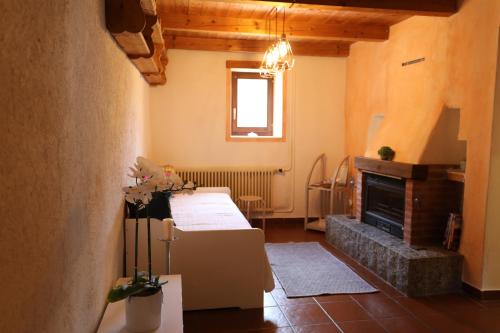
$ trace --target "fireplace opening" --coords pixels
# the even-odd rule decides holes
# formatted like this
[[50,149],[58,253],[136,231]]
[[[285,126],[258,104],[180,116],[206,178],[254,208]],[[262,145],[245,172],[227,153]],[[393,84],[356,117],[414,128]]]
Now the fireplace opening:
[[405,214],[405,180],[397,178],[389,177],[363,172],[364,182],[364,189],[362,213],[362,222],[372,225],[393,235],[403,239],[403,230]]

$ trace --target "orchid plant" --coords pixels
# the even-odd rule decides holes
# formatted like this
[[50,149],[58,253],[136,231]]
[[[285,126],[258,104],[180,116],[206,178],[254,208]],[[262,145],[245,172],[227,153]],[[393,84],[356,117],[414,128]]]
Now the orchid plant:
[[135,185],[124,187],[125,199],[126,201],[135,205],[137,211],[146,209],[148,242],[147,250],[148,252],[148,272],[138,272],[138,255],[139,225],[139,217],[136,212],[135,236],[134,276],[131,281],[126,284],[117,286],[108,293],[108,302],[115,302],[134,295],[139,295],[143,296],[152,295],[159,291],[164,283],[159,282],[159,276],[153,276],[152,272],[151,247],[151,229],[149,207],[154,193],[159,192],[168,193],[188,190],[189,191],[196,189],[196,184],[192,182],[185,182],[174,172],[172,168],[167,168],[166,171],[143,157],[138,157],[136,163],[130,169],[131,173],[128,176],[135,179]]

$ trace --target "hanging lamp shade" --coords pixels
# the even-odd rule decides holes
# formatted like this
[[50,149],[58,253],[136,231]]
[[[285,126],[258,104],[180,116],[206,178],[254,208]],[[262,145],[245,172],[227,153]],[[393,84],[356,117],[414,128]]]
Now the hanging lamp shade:
[[[266,51],[262,60],[260,68],[260,75],[266,78],[273,77],[280,72],[287,70],[291,70],[293,67],[295,62],[291,46],[285,34],[285,10],[283,10],[283,29],[281,37],[278,40],[278,10],[274,8],[276,12],[276,42],[270,45]],[[269,24],[269,35],[271,35],[270,26]]]
[[276,49],[278,50],[279,56],[278,60],[276,65],[279,71],[290,70],[294,67],[295,60],[293,56],[293,52],[291,46],[284,33],[283,33],[280,39],[276,45]]
[[277,64],[278,52],[277,52],[274,44],[273,44],[265,51],[259,70],[260,68],[260,76],[264,78],[270,78],[275,76],[277,71]]

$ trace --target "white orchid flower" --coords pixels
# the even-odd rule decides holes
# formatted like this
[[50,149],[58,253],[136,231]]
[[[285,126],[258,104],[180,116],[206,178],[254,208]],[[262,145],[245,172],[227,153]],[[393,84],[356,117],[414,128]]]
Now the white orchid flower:
[[153,176],[150,172],[146,170],[141,168],[136,164],[135,163],[134,167],[130,167],[129,169],[131,172],[131,173],[127,175],[132,178],[136,178],[139,182],[142,182],[150,180]]
[[138,204],[142,198],[142,194],[137,186],[127,186],[129,187],[124,187],[123,190],[125,194],[125,199],[126,201],[134,204]]
[[135,160],[137,161],[136,166],[139,169],[143,170],[143,172],[152,178],[158,180],[158,181],[164,178],[165,177],[164,173],[163,168],[157,165],[153,162],[141,156],[140,156]]
[[141,203],[145,205],[149,204],[152,199],[152,193],[156,191],[156,186],[153,184],[147,182],[143,182],[135,186],[124,187],[123,190],[125,193],[125,197],[126,201],[132,203],[137,204]]
[[166,180],[170,182],[176,186],[181,186],[183,185],[183,181],[182,180],[176,173],[173,172],[169,172],[165,174],[165,176]]

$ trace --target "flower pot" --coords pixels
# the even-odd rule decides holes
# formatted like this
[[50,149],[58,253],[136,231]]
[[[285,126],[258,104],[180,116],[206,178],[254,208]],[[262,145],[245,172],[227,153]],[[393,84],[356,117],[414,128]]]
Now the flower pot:
[[155,294],[145,296],[137,295],[131,296],[126,299],[126,325],[128,330],[136,333],[153,331],[161,325],[161,312],[163,297],[163,293],[160,288]]
[[394,152],[392,153],[388,153],[380,156],[382,160],[391,161],[394,159],[395,154]]

